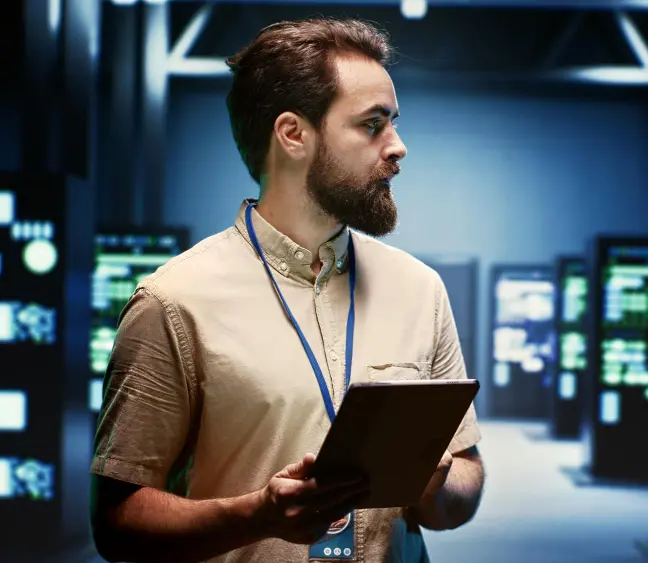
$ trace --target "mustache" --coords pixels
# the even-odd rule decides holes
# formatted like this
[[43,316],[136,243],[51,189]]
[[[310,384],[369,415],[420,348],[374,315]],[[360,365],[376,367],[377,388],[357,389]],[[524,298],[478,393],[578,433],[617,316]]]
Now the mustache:
[[401,172],[401,168],[400,163],[396,162],[395,163],[384,168],[379,171],[379,178],[384,178],[390,176],[397,176]]

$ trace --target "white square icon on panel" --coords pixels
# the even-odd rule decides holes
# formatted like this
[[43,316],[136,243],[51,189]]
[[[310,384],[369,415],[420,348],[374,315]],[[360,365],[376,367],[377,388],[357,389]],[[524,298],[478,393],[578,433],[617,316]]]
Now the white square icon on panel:
[[14,210],[15,206],[14,195],[12,192],[6,191],[0,191],[0,226],[5,225],[11,224],[14,220]]
[[0,391],[0,431],[25,431],[27,424],[27,399],[26,394],[22,391]]
[[569,372],[565,372],[560,374],[559,379],[559,395],[561,399],[568,400],[573,400],[576,396],[576,387],[577,383],[576,374]]
[[621,399],[619,391],[605,391],[600,394],[600,421],[604,424],[611,425],[618,424],[620,420],[621,410]]
[[6,458],[0,458],[0,498],[8,498],[12,496],[13,492],[12,482],[11,478],[12,472],[12,465],[10,460]]
[[14,340],[14,317],[13,306],[9,303],[4,303],[0,302],[0,342],[10,342]]
[[89,391],[89,405],[90,411],[96,413],[100,412],[102,404],[103,394],[103,379],[99,378],[90,380]]

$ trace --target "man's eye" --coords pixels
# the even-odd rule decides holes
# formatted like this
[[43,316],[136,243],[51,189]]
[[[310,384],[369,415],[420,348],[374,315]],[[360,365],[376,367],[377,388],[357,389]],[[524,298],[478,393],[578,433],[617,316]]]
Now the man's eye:
[[[372,134],[379,132],[385,128],[386,124],[384,120],[379,119],[375,119],[365,123],[364,126],[368,128]],[[392,122],[392,126],[395,130],[397,126],[396,123]]]
[[365,126],[369,128],[372,133],[376,131],[380,128],[381,128],[381,122],[379,119],[375,119],[365,123]]

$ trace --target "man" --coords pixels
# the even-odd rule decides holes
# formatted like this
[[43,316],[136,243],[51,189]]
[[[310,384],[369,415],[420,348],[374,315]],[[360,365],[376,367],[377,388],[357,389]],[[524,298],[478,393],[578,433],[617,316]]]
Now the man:
[[[484,479],[476,445],[480,438],[473,407],[468,412],[418,506],[393,509],[353,510],[367,493],[367,483],[351,480],[324,487],[308,476],[315,455],[343,398],[348,381],[467,377],[446,290],[437,274],[417,260],[366,235],[383,236],[395,228],[397,216],[390,185],[407,151],[394,128],[399,106],[386,69],[391,50],[385,35],[361,21],[312,20],[272,25],[229,61],[234,76],[228,103],[234,137],[247,168],[261,188],[260,201],[244,201],[234,227],[200,242],[141,283],[123,312],[104,387],[104,402],[96,440],[92,518],[95,542],[101,555],[110,561],[162,562],[243,561],[294,563],[328,558],[317,550],[317,542],[333,524],[337,531],[352,523],[349,544],[339,556],[367,562],[426,560],[418,525],[439,530],[454,528],[468,521],[476,511]],[[352,316],[356,320],[350,343],[346,331]]]

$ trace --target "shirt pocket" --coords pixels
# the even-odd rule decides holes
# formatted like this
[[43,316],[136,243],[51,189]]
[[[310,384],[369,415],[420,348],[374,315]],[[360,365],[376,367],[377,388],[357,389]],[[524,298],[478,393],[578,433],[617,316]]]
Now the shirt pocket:
[[367,366],[368,377],[369,381],[375,382],[386,381],[401,381],[430,379],[432,364],[431,362],[397,362],[384,364]]

